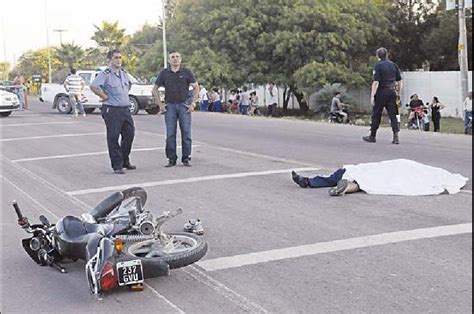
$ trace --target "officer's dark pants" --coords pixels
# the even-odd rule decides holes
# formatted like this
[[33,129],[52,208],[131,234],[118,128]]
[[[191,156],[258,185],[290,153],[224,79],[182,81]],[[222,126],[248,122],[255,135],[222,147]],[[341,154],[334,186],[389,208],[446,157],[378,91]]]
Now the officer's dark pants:
[[[128,107],[120,107],[102,106],[102,116],[106,125],[107,135],[107,140],[109,155],[111,161],[111,165],[114,170],[121,170],[126,165],[130,164],[129,156],[131,151],[135,131],[134,122]],[[121,137],[121,141],[119,144],[119,137]]]
[[384,108],[386,109],[391,122],[391,126],[394,133],[398,133],[400,130],[399,124],[397,118],[397,114],[398,110],[396,102],[397,97],[396,92],[392,89],[382,89],[378,90],[375,96],[375,104],[373,108],[372,114],[371,135],[375,137],[381,122],[382,113]]

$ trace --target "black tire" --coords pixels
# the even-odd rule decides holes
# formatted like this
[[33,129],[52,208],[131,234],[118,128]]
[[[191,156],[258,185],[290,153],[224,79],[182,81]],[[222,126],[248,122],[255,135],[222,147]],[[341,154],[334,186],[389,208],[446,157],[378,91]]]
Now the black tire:
[[90,114],[94,112],[96,108],[85,108],[84,110],[86,114]]
[[12,112],[10,111],[6,112],[0,112],[0,116],[5,117],[9,117],[7,116],[11,115]]
[[61,113],[68,114],[72,111],[72,107],[70,103],[69,97],[65,96],[61,96],[57,98],[56,102],[57,110]]
[[182,241],[187,241],[192,244],[191,246],[183,249],[183,251],[171,254],[164,254],[159,256],[155,256],[147,258],[143,256],[145,253],[139,253],[135,254],[136,250],[141,247],[147,246],[148,243],[150,245],[157,240],[149,240],[125,243],[124,252],[134,258],[139,258],[144,263],[155,260],[163,260],[169,265],[170,269],[176,269],[190,265],[200,260],[207,252],[207,244],[203,238],[191,233],[177,232],[167,233],[169,235],[174,236]]
[[146,112],[151,115],[157,115],[159,112],[159,107],[157,106],[158,107],[149,108],[145,109]]
[[133,187],[122,191],[114,193],[102,201],[94,208],[89,213],[97,220],[105,217],[111,214],[119,206],[126,200],[133,197],[138,197],[141,201],[142,209],[147,201],[147,193],[143,188],[139,187]]
[[132,97],[129,97],[129,106],[130,112],[132,115],[136,115],[139,111],[139,104],[136,98]]

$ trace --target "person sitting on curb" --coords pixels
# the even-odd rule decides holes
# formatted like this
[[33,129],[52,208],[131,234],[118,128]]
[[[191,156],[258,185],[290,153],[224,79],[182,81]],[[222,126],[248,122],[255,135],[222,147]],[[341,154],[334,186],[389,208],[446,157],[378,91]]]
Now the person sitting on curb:
[[[368,194],[383,195],[420,196],[444,194],[442,193],[456,194],[465,186],[469,179],[458,174],[453,174],[443,169],[430,166],[404,159],[398,159],[378,162],[364,163],[353,165],[346,165],[328,176],[319,175],[314,177],[305,177],[298,175],[294,170],[292,173],[292,180],[302,188],[314,188],[331,187],[328,193],[332,196],[341,196],[345,194],[363,191]],[[421,182],[419,177],[423,177]]]

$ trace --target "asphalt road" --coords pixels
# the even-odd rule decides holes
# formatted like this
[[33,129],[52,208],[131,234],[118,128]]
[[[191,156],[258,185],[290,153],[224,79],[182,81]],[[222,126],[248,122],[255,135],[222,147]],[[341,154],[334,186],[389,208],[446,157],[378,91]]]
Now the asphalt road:
[[[298,313],[339,313],[343,312],[398,313],[472,313],[472,182],[459,194],[424,197],[401,197],[375,196],[359,193],[337,198],[330,198],[326,189],[300,189],[290,179],[290,169],[305,169],[304,174],[326,173],[345,164],[403,158],[439,167],[472,179],[472,138],[467,136],[402,131],[400,146],[391,145],[390,129],[380,130],[377,145],[363,143],[360,138],[367,134],[367,128],[292,120],[195,112],[193,116],[193,167],[164,169],[164,118],[141,113],[134,117],[137,132],[131,157],[138,169],[121,176],[112,174],[106,150],[105,128],[99,113],[75,119],[51,110],[50,106],[31,99],[31,111],[14,113],[9,117],[0,119],[1,174],[2,178],[1,199],[1,313],[129,313],[241,313],[245,312]],[[97,302],[88,292],[83,262],[66,265],[70,273],[62,274],[51,268],[37,266],[22,250],[20,241],[26,235],[17,225],[11,201],[16,199],[32,222],[42,213],[52,221],[68,214],[79,215],[122,186],[145,186],[148,193],[147,207],[157,213],[182,207],[185,212],[167,225],[167,230],[180,230],[187,219],[201,218],[210,249],[201,263],[171,272],[170,276],[148,280],[144,292],[116,291]]]

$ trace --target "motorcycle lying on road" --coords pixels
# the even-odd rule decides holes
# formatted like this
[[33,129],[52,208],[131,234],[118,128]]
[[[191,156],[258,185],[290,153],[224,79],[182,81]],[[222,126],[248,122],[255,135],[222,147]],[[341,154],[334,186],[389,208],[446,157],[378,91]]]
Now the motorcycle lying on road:
[[127,285],[133,290],[143,290],[144,279],[169,275],[169,270],[187,266],[201,259],[207,251],[207,243],[200,237],[194,234],[178,232],[165,233],[162,228],[167,221],[183,212],[180,208],[173,213],[166,211],[157,217],[144,208],[147,198],[146,191],[139,187],[133,187],[110,195],[89,212],[78,217],[68,215],[62,218],[54,225],[43,215],[39,216],[41,224],[30,224],[27,217],[23,216],[17,201],[12,202],[18,218],[18,223],[31,237],[22,240],[22,246],[30,257],[39,265],[53,267],[63,273],[68,273],[61,263],[69,260],[74,262],[80,259],[86,262],[85,271],[91,293],[101,300],[103,293]]

